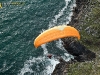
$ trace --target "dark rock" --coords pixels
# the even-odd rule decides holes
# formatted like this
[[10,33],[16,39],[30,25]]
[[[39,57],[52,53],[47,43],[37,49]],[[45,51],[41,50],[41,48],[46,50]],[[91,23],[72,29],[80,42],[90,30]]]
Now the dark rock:
[[[94,59],[96,57],[95,53],[89,50],[83,45],[79,42],[77,41],[71,42],[70,40],[66,42],[65,39],[63,39],[61,40],[65,43],[63,44],[64,48],[68,51],[68,53],[74,56],[74,59],[71,59],[71,60],[67,62],[65,61],[61,58],[59,59],[60,63],[56,65],[55,69],[52,74],[53,75],[67,75],[69,68],[69,64],[71,64],[77,62],[77,61],[80,62],[88,61]],[[81,16],[82,13],[83,15],[83,12],[86,7],[87,5],[88,7],[88,5],[90,1],[91,0],[76,0],[76,3],[77,7],[74,7],[73,10],[73,15],[71,19],[71,20],[68,25],[74,26],[74,27],[78,28],[78,26],[77,26]],[[88,43],[91,43],[89,40]]]
[[59,58],[60,63],[56,65],[55,69],[51,75],[67,75],[68,71],[68,68],[69,66],[67,62],[61,58]]
[[[78,21],[80,19],[81,16],[80,16],[84,11],[83,11],[85,7],[86,8],[86,5],[88,5],[90,3],[90,0],[76,0],[76,5],[78,6],[73,8],[73,16],[71,17],[71,20],[68,25],[76,26],[79,21]],[[74,16],[74,17],[73,17]]]
[[67,75],[69,70],[69,64],[71,64],[77,62],[81,62],[93,60],[96,56],[94,52],[93,54],[93,52],[89,50],[83,45],[78,41],[73,41],[69,39],[66,41],[66,39],[62,39],[62,40],[64,43],[63,44],[64,48],[68,51],[68,53],[74,56],[74,59],[71,59],[71,60],[67,62],[64,60],[62,59],[64,58],[59,58],[59,61],[60,63],[56,65],[55,69],[51,75]]
[[79,62],[91,60],[95,58],[96,56],[94,52],[93,54],[93,52],[89,50],[83,45],[78,41],[69,41],[63,40],[64,42],[63,47],[64,45],[64,47],[68,52],[70,54],[74,56],[75,57],[73,58]]

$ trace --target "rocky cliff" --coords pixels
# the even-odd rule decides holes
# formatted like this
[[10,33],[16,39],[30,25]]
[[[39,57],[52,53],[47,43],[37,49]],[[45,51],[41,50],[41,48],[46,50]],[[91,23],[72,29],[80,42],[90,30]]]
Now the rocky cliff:
[[[56,65],[55,69],[52,74],[53,75],[84,75],[83,71],[84,72],[88,73],[85,75],[98,75],[100,74],[100,70],[97,68],[100,68],[99,64],[100,65],[99,61],[100,63],[100,46],[98,46],[100,43],[100,38],[99,40],[100,36],[99,34],[100,30],[100,24],[99,26],[100,22],[99,23],[100,19],[100,10],[99,12],[100,2],[97,0],[76,0],[76,4],[77,6],[73,8],[73,15],[71,20],[68,25],[72,25],[73,26],[79,30],[81,35],[81,40],[79,41],[87,47],[84,48],[88,49],[87,48],[91,49],[86,51],[89,51],[85,53],[87,53],[87,55],[85,58],[95,58],[95,54],[96,52],[96,57],[95,61],[91,62],[83,62],[82,60],[81,64],[77,59],[75,60],[71,60],[67,62],[62,59],[64,58],[61,58],[59,59],[60,63]],[[85,54],[86,56],[86,54],[83,53],[83,56],[81,55],[83,58]],[[85,69],[82,67],[86,67]],[[90,55],[88,54],[89,52],[90,54]],[[66,47],[65,48],[67,51]],[[74,70],[73,68],[74,66]]]

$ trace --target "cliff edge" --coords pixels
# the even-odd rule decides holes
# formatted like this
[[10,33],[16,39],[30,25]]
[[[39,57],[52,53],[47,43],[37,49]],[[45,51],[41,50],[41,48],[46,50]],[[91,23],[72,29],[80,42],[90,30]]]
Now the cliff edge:
[[[98,0],[76,0],[76,4],[77,6],[73,8],[73,15],[71,19],[71,20],[68,25],[72,25],[73,26],[79,30],[81,35],[81,40],[79,41],[83,44],[85,44],[83,45],[97,55],[95,56],[97,57],[93,56],[95,57],[92,57],[97,59],[94,60],[81,62],[76,62],[78,61],[74,60],[73,59],[67,62],[63,60],[63,59],[62,57],[59,61],[61,62],[58,64],[57,64],[52,74],[53,75],[99,75],[100,73],[100,45],[99,47],[100,43],[100,21],[99,23],[100,19],[100,1]],[[92,53],[91,57],[93,55]]]

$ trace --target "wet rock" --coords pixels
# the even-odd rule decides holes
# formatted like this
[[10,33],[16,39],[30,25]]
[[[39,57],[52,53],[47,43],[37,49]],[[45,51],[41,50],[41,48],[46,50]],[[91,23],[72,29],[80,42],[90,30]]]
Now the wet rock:
[[74,56],[74,59],[71,59],[71,60],[67,62],[64,60],[62,60],[64,59],[60,57],[59,60],[60,63],[56,65],[55,69],[51,75],[67,75],[69,70],[69,64],[71,64],[77,62],[81,62],[93,60],[96,56],[95,53],[89,50],[83,45],[78,41],[76,41],[68,40],[66,43],[66,39],[62,39],[62,41],[65,43],[63,44],[64,48],[68,51],[68,53]]
[[78,22],[79,18],[80,20],[81,14],[83,14],[84,10],[86,7],[86,5],[88,5],[90,1],[91,0],[76,0],[76,4],[77,6],[73,8],[73,17],[72,15],[71,20],[68,25],[71,25],[76,26],[79,21]]
[[[53,75],[67,75],[69,68],[69,64],[71,64],[77,62],[81,62],[93,60],[96,56],[97,55],[93,52],[89,50],[83,45],[78,41],[72,41],[74,42],[69,41],[65,42],[67,41],[64,39],[62,39],[64,48],[68,51],[68,53],[74,56],[74,59],[71,59],[71,60],[67,62],[62,59],[62,57],[59,61],[61,62],[58,64],[57,64],[52,74]],[[78,22],[81,22],[79,21],[82,15],[80,14],[83,14],[84,11],[86,15],[86,12],[83,10],[88,7],[86,6],[89,5],[90,0],[76,0],[76,4],[77,6],[73,8],[73,15],[71,19],[71,20],[68,25],[71,25],[75,27],[76,28],[80,29],[78,26]],[[91,41],[88,41],[88,43],[91,43]]]
[[67,62],[61,58],[59,58],[59,61],[60,63],[56,65],[55,69],[51,75],[67,75],[68,71],[68,66],[69,68],[68,62]]

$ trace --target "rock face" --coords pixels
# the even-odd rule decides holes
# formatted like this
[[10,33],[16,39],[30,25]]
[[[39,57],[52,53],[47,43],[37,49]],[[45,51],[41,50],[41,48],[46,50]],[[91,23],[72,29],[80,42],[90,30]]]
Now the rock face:
[[60,63],[56,65],[55,69],[51,75],[67,75],[69,68],[69,64],[73,62],[69,61],[67,62],[61,58],[59,58],[59,61]]
[[85,8],[88,8],[85,6],[89,5],[90,0],[76,0],[76,3],[77,7],[74,7],[73,10],[73,15],[70,22],[69,21],[69,25],[77,26],[77,22],[78,23],[80,18],[83,13]]
[[94,53],[86,48],[86,47],[79,42],[77,41],[67,41],[66,43],[66,40],[62,40],[64,41],[63,47],[64,45],[64,47],[68,52],[70,54],[74,56],[74,59],[71,59],[71,60],[67,62],[62,59],[64,58],[59,58],[60,63],[56,65],[55,69],[52,74],[53,75],[66,75],[68,72],[69,64],[71,64],[77,62],[81,62],[93,60],[96,56],[95,53]]
[[89,50],[83,45],[78,41],[73,41],[69,43],[69,42],[64,41],[64,46],[63,44],[64,48],[68,51],[68,53],[74,56],[74,60],[78,62],[88,61],[94,59],[96,56],[94,52],[93,54],[93,52]]
[[[71,60],[67,62],[65,61],[61,58],[59,59],[60,63],[56,65],[56,66],[52,74],[50,75],[67,75],[68,71],[69,65],[70,64],[74,62],[80,62],[89,61],[95,58],[96,57],[95,53],[94,53],[86,48],[85,46],[80,43],[81,42],[76,41],[70,42],[72,41],[69,42],[64,39],[62,39],[64,48],[68,51],[68,53],[74,56],[74,60]],[[73,25],[71,26],[77,27],[77,25],[81,16],[81,15],[84,10],[84,7],[85,9],[88,4],[89,4],[90,0],[76,0],[76,3],[77,7],[74,7],[73,10],[73,15],[71,19],[71,20],[68,25]]]

